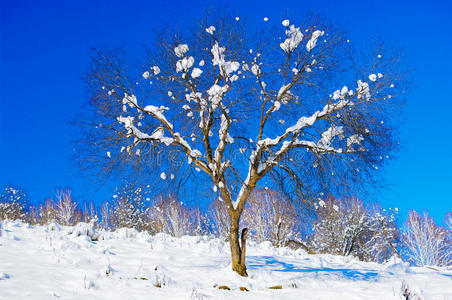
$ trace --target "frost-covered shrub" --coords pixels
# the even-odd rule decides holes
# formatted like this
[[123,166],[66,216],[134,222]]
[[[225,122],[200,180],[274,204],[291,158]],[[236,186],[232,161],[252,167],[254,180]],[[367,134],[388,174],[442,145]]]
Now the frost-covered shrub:
[[340,200],[330,197],[325,200],[320,200],[317,211],[317,218],[314,223],[313,228],[313,233],[311,241],[312,248],[321,253],[327,253],[346,256],[353,255],[362,260],[380,262],[389,258],[395,253],[399,253],[396,248],[396,243],[398,236],[398,232],[394,222],[394,213],[388,212],[377,207],[370,209],[365,206],[359,199],[353,199]]
[[266,189],[254,192],[249,199],[243,215],[242,223],[244,227],[248,227],[250,231],[250,237],[258,242],[269,241],[275,246],[282,246],[287,240],[295,238],[300,239],[299,236],[302,230],[301,221],[301,215],[295,204],[288,201],[276,192],[271,190]]
[[134,228],[138,230],[149,230],[149,221],[146,213],[149,205],[149,198],[146,197],[146,190],[142,187],[135,187],[126,183],[113,197],[114,199],[111,206],[107,203],[103,205],[102,210],[103,223],[108,227],[117,228]]
[[95,229],[95,222],[93,221],[89,223],[81,222],[80,222],[73,226],[69,227],[67,233],[72,236],[75,237],[82,236],[86,236],[90,238],[91,240],[95,241],[99,239],[99,235],[97,231]]
[[14,220],[18,220],[27,221],[27,213],[26,209],[28,205],[29,200],[26,194],[22,190],[12,186],[4,187],[0,196],[0,220],[6,220],[4,219]]
[[452,264],[452,232],[435,224],[434,220],[425,212],[422,216],[415,211],[410,211],[409,215],[403,229],[403,255],[413,264],[421,266],[427,265],[434,266],[448,266]]
[[156,202],[148,211],[148,215],[151,221],[151,226],[154,232],[161,232],[169,234],[176,237],[180,237],[184,235],[202,235],[208,233],[206,218],[198,208],[187,207],[181,202],[176,199],[171,197],[167,198],[163,198]]

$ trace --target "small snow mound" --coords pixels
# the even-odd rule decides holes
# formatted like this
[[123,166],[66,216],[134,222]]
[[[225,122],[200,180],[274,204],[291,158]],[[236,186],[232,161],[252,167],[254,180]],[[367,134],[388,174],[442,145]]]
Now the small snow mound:
[[99,235],[94,228],[94,222],[88,223],[81,222],[76,225],[68,228],[67,233],[67,234],[72,236],[73,237],[87,236],[88,237],[93,241],[94,241],[99,239]]
[[61,231],[61,227],[58,223],[54,222],[52,222],[48,224],[47,228],[47,232],[52,231],[59,232]]

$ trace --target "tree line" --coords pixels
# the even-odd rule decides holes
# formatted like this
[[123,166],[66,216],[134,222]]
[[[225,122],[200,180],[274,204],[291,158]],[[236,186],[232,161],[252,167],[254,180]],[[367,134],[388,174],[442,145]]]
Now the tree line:
[[[248,202],[241,222],[243,226],[251,229],[248,234],[250,239],[258,243],[269,242],[276,247],[301,248],[311,254],[329,254],[345,256],[353,256],[363,261],[385,262],[395,257],[418,266],[431,266],[446,267],[452,265],[452,212],[447,212],[443,226],[438,225],[428,214],[410,211],[404,223],[400,227],[397,221],[398,209],[385,209],[377,204],[369,205],[356,198],[340,199],[330,196],[319,199],[314,208],[308,223],[299,207],[276,192],[264,188],[253,193]],[[90,223],[96,229],[113,231],[123,228],[131,228],[152,234],[165,233],[175,237],[187,235],[206,235],[228,241],[229,237],[229,220],[223,208],[224,202],[216,201],[209,208],[201,209],[193,205],[185,204],[173,196],[161,196],[149,198],[148,187],[125,184],[113,196],[111,200],[96,206],[92,204],[82,204],[74,199],[70,189],[57,190],[54,196],[38,206],[29,205],[29,198],[22,190],[12,186],[4,187],[0,195],[0,220],[18,220],[34,225],[47,225],[55,223],[65,226],[73,226],[79,223]]]

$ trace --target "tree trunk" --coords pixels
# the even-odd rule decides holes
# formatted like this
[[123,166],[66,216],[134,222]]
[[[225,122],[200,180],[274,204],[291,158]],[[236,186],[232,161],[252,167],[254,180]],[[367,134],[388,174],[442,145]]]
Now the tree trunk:
[[243,229],[241,239],[242,245],[240,245],[239,230],[239,225],[240,215],[237,213],[231,216],[230,237],[230,243],[232,263],[232,269],[240,275],[246,277],[248,276],[246,269],[245,263],[246,247],[246,237],[248,229],[246,228]]

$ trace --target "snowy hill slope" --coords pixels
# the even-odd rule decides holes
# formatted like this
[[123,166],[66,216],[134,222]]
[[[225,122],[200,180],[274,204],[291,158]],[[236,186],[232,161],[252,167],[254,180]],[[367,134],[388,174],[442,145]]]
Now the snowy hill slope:
[[[80,224],[75,227],[61,227],[55,224],[48,226],[31,226],[17,222],[3,222],[0,239],[0,299],[361,299],[401,299],[401,288],[403,280],[422,299],[452,299],[452,270],[435,271],[428,268],[417,268],[398,263],[384,265],[361,262],[353,258],[327,255],[310,255],[300,250],[296,251],[283,248],[274,248],[268,243],[257,244],[249,242],[247,262],[249,278],[242,278],[231,271],[228,243],[206,237],[188,237],[176,238],[163,234],[153,236],[128,229],[122,229],[116,232],[96,232],[87,224]],[[220,290],[218,286],[226,286],[232,290]],[[269,289],[269,287],[281,285],[282,289]],[[239,287],[245,287],[250,291],[241,291]]]

